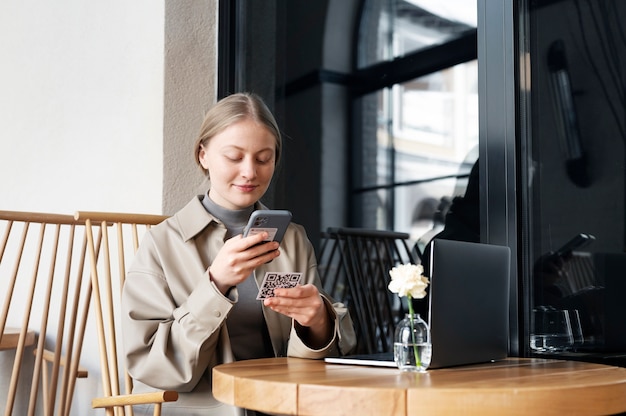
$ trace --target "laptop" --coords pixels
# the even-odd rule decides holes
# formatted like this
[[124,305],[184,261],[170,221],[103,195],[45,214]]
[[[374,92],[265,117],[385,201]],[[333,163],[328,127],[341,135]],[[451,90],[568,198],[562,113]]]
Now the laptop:
[[[433,369],[501,360],[507,357],[508,351],[509,284],[510,266],[510,251],[509,247],[478,243],[436,239],[431,243],[431,269],[428,275],[431,281],[429,288],[429,312],[428,321],[431,331],[432,357],[429,369]],[[325,358],[327,362],[335,363],[395,367],[392,351],[384,353]]]

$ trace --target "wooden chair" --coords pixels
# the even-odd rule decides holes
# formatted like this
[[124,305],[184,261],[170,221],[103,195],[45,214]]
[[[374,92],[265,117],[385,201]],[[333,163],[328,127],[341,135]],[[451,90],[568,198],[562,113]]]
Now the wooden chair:
[[[178,400],[178,393],[173,391],[157,391],[150,393],[132,394],[132,380],[128,374],[123,360],[118,360],[118,352],[123,351],[118,346],[119,331],[116,327],[117,313],[126,273],[126,268],[138,247],[141,236],[150,226],[158,224],[168,217],[158,215],[91,212],[75,212],[75,220],[85,224],[86,230],[92,287],[93,308],[95,313],[99,343],[103,390],[104,396],[92,400],[92,407],[97,408],[104,408],[108,415],[133,414],[132,406],[140,404],[154,404],[154,415],[160,415],[162,403]],[[119,378],[125,379],[124,393],[120,388]]]
[[10,381],[7,389],[1,393],[0,400],[6,395],[4,415],[21,414],[69,415],[77,377],[87,377],[87,372],[78,367],[89,307],[90,289],[88,285],[88,276],[84,273],[86,241],[83,228],[77,225],[73,216],[32,212],[0,211],[0,291],[4,298],[0,315],[0,349],[3,355],[15,351]]
[[358,343],[356,352],[364,354],[393,351],[393,333],[397,324],[404,316],[405,311],[397,294],[391,293],[387,287],[390,280],[389,271],[396,265],[406,263],[415,263],[416,259],[408,244],[409,234],[390,231],[352,228],[329,228],[323,235],[323,240],[319,255],[319,271],[325,291],[335,299],[345,303],[349,309],[354,323]]

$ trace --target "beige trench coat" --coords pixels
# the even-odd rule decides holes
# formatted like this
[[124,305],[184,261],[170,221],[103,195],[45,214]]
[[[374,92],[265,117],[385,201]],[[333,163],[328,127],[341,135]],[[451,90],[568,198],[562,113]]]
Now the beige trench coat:
[[[222,295],[209,278],[208,269],[219,249],[223,246],[226,233],[225,226],[206,211],[199,196],[193,199],[175,215],[149,231],[144,238],[128,272],[122,296],[122,330],[128,369],[136,384],[136,391],[151,390],[145,384],[154,388],[176,390],[180,395],[178,402],[173,406],[164,406],[164,411],[173,414],[237,414],[238,410],[217,402],[211,395],[211,369],[217,364],[234,361],[225,321],[238,296],[236,289],[231,291],[228,298]],[[332,341],[320,350],[310,349],[298,336],[290,318],[262,307],[275,355],[319,359],[329,355],[346,354],[353,350],[356,340],[351,319],[346,308],[322,295],[330,311],[335,311],[335,332]],[[313,283],[321,289],[314,250],[302,226],[292,223],[285,234],[281,247],[281,255],[269,263],[255,270],[254,277],[259,285],[266,272],[303,272],[303,283]],[[267,209],[259,204],[256,209]]]

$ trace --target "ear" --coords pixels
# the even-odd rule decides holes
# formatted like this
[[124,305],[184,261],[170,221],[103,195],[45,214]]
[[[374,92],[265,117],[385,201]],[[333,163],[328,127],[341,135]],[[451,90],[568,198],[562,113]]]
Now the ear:
[[200,149],[198,154],[199,162],[204,169],[207,170],[209,166],[208,161],[207,153],[204,147],[205,146],[200,145]]

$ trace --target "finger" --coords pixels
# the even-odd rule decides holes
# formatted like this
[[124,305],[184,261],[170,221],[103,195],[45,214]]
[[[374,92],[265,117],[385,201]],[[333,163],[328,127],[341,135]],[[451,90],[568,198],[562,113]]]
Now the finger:
[[301,311],[305,310],[309,307],[307,303],[299,299],[285,297],[273,296],[275,297],[268,298],[264,300],[264,304],[268,307],[277,312],[293,317],[292,314],[297,313],[301,313]]
[[299,318],[306,314],[310,308],[300,306],[296,304],[290,303],[286,303],[284,300],[280,301],[275,298],[264,299],[264,304],[275,312],[280,313],[294,319]]
[[260,256],[268,253],[273,252],[278,250],[280,246],[278,242],[267,242],[263,243],[250,247],[248,250],[252,257]]
[[293,319],[299,323],[304,326],[310,326],[312,322],[314,322],[316,315],[316,309],[311,307],[300,307],[291,305],[293,306],[269,306],[273,311],[284,315],[288,317]]
[[[290,313],[297,313],[308,314],[316,311],[323,305],[323,301],[319,295],[300,297],[296,297],[278,296],[276,292],[278,290],[274,288],[274,297],[268,298],[264,300],[264,305],[271,308],[276,311],[283,313],[287,312]],[[290,290],[289,288],[284,290]]]
[[261,244],[269,238],[269,236],[267,232],[260,232],[262,233],[250,235],[246,237],[242,237],[242,241],[246,242],[245,243],[245,248],[249,248]]
[[273,250],[252,258],[251,260],[253,264],[252,268],[255,269],[260,266],[269,262],[280,255],[280,251],[278,250]]
[[311,284],[307,284],[305,285],[298,285],[294,287],[290,288],[278,288],[274,289],[275,296],[289,298],[300,298],[318,296],[319,292],[315,286]]

